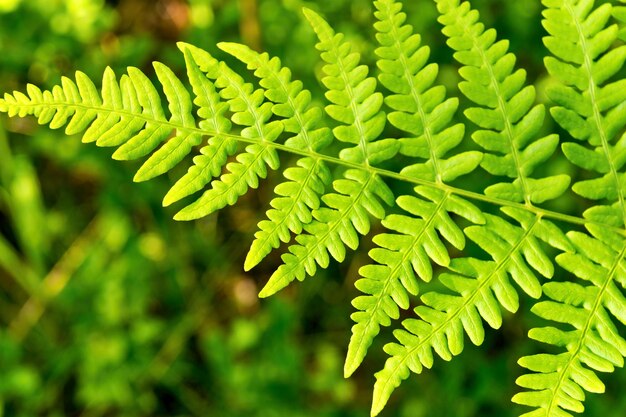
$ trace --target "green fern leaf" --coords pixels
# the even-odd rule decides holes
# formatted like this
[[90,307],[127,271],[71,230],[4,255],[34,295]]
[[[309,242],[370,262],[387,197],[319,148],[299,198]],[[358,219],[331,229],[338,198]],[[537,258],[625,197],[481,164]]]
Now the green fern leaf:
[[[101,117],[97,118],[92,125],[88,128],[83,137],[83,142],[95,141],[97,146],[115,147],[123,143],[144,126],[145,121],[140,118],[131,116],[140,114],[141,110],[137,98],[136,93],[127,75],[121,76],[119,86],[112,70],[108,69],[104,72],[102,88],[102,104],[105,109],[110,109],[110,111],[99,112]],[[45,102],[34,95],[32,88],[29,92],[30,98],[36,98],[42,105],[42,116],[47,113],[52,115],[56,110],[54,105],[45,106]],[[37,121],[41,124],[50,123],[45,116]],[[131,115],[120,114],[120,110],[127,110]],[[104,120],[103,125],[98,124],[99,120]],[[94,102],[93,107],[97,106],[99,102]]]
[[392,392],[411,372],[421,373],[424,367],[429,368],[433,365],[433,351],[446,361],[462,352],[464,344],[463,340],[465,332],[476,346],[482,344],[484,337],[483,319],[494,329],[500,328],[502,322],[501,307],[514,313],[519,307],[518,294],[510,282],[510,278],[528,294],[537,297],[541,294],[541,287],[534,273],[527,264],[546,277],[551,275],[553,267],[536,239],[541,240],[562,250],[569,250],[571,246],[568,240],[554,224],[517,209],[510,208],[505,212],[522,224],[523,228],[514,226],[499,217],[485,214],[486,226],[470,226],[464,232],[495,258],[492,262],[470,258],[455,258],[448,265],[450,272],[441,274],[439,278],[446,288],[456,294],[432,292],[425,293],[421,298],[423,304],[414,310],[420,319],[407,319],[402,322],[404,328],[393,332],[399,343],[391,343],[385,346],[385,351],[391,356],[387,361],[383,370],[377,373],[372,410],[372,415],[377,415],[383,408]]
[[144,163],[135,176],[135,181],[145,181],[169,171],[176,165],[196,146],[202,141],[202,136],[195,131],[195,118],[192,114],[192,102],[189,94],[181,82],[168,67],[160,63],[155,63],[154,67],[158,78],[162,85],[166,97],[169,103],[169,110],[171,114],[170,122],[177,125],[181,125],[194,131],[182,132],[167,141],[164,145],[151,155],[149,159]]
[[583,233],[571,232],[567,235],[575,246],[578,253],[558,255],[557,261],[562,267],[592,285],[582,285],[572,282],[553,282],[544,285],[544,294],[552,300],[539,302],[531,309],[535,314],[547,320],[572,326],[571,331],[553,327],[535,328],[528,335],[535,340],[564,348],[568,351],[557,355],[539,354],[520,358],[520,365],[536,373],[521,376],[516,382],[519,386],[532,390],[514,395],[513,401],[536,408],[534,412],[525,415],[547,416],[558,415],[571,416],[570,412],[583,412],[584,390],[595,393],[604,392],[604,385],[594,372],[613,372],[615,366],[622,367],[626,353],[626,341],[620,334],[610,316],[617,318],[622,324],[626,323],[626,299],[621,291],[626,287],[624,256],[626,249],[623,243],[620,252]]
[[[545,25],[551,36],[545,38],[546,47],[556,56],[545,58],[546,67],[550,74],[564,83],[548,89],[548,95],[556,105],[551,110],[554,119],[576,139],[589,142],[590,148],[573,141],[563,144],[563,152],[571,162],[587,170],[599,173],[601,177],[577,182],[573,187],[574,192],[588,199],[613,201],[612,205],[596,205],[583,213],[586,218],[623,227],[626,216],[625,198],[621,188],[624,174],[619,172],[626,162],[623,151],[626,141],[623,136],[616,144],[611,145],[625,125],[626,110],[622,104],[626,99],[623,80],[606,82],[618,72],[626,60],[626,46],[622,45],[616,48],[609,49],[618,36],[618,25],[606,26],[612,11],[611,5],[604,4],[591,12],[592,3],[563,1],[552,4],[546,2]],[[564,80],[560,70],[576,74],[575,83],[570,80]],[[562,23],[554,23],[557,19],[575,26],[565,32],[561,30]],[[562,51],[568,48],[576,50],[576,55],[564,56]]]
[[18,92],[13,95],[5,95],[5,102],[10,103],[19,108],[15,113],[23,116],[29,114],[36,116],[40,124],[49,124],[51,128],[59,128],[66,125],[66,134],[75,134],[87,130],[82,138],[84,142],[96,141],[97,146],[119,146],[112,156],[117,159],[139,159],[154,150],[174,130],[179,126],[182,136],[187,133],[185,127],[166,120],[157,91],[152,83],[137,68],[129,68],[129,74],[123,76],[118,84],[115,76],[110,69],[105,70],[101,98],[91,80],[81,72],[76,73],[76,83],[64,76],[61,86],[54,86],[51,91],[42,91],[32,84],[28,88],[28,96]]
[[455,51],[454,58],[465,66],[458,71],[465,80],[458,85],[462,92],[472,101],[480,106],[467,109],[465,115],[482,129],[472,134],[472,139],[487,151],[480,166],[492,175],[513,178],[513,182],[503,182],[489,186],[485,191],[486,195],[509,200],[536,204],[559,197],[569,187],[569,177],[565,175],[536,179],[529,176],[533,169],[553,155],[558,143],[558,135],[551,135],[538,139],[537,135],[543,124],[545,110],[542,104],[533,106],[536,97],[533,85],[524,86],[526,74],[523,69],[514,70],[516,58],[508,49],[508,40],[496,41],[495,29],[484,30],[477,11],[471,9],[470,3],[457,0],[437,0],[441,23],[445,26],[442,32],[449,37],[448,44]]
[[346,252],[345,246],[353,250],[357,249],[359,242],[358,234],[368,234],[371,226],[370,215],[381,220],[385,215],[385,209],[383,204],[392,205],[394,196],[385,183],[376,175],[358,170],[352,169],[345,172],[345,178],[333,182],[333,187],[337,192],[324,195],[322,199],[327,206],[313,211],[314,220],[303,227],[306,232],[295,237],[297,244],[289,246],[289,252],[282,256],[283,264],[274,273],[259,295],[266,298],[283,288],[296,278],[301,281],[315,274],[318,265],[324,268],[329,265],[329,254],[339,262],[344,261]]
[[[604,392],[604,385],[595,372],[612,372],[615,366],[623,366],[623,358],[626,354],[626,342],[620,335],[610,315],[625,323],[626,300],[621,291],[624,287],[623,265],[626,243],[623,237],[610,229],[589,223],[587,227],[592,236],[577,232],[569,232],[568,236],[577,252],[558,255],[556,260],[564,269],[585,282],[557,282],[544,284],[544,293],[549,300],[537,303],[531,311],[547,320],[572,326],[573,330],[550,326],[530,330],[529,337],[567,350],[559,355],[539,354],[521,358],[519,364],[534,373],[521,376],[516,383],[527,390],[514,396],[512,401],[535,408],[528,416],[571,416],[570,412],[583,412],[584,392]],[[574,164],[601,177],[578,182],[571,188],[585,198],[606,201],[609,205],[597,205],[585,211],[584,216],[593,221],[621,227],[625,224],[626,208],[622,191],[624,174],[620,172],[625,162],[622,151],[624,136],[613,144],[625,125],[623,103],[626,99],[623,89],[623,80],[608,82],[626,62],[626,46],[611,47],[619,35],[618,25],[607,25],[612,14],[612,5],[604,4],[594,9],[594,1],[544,0],[544,26],[550,35],[543,40],[552,55],[544,59],[548,72],[560,82],[546,92],[556,105],[550,109],[553,117],[575,140],[588,142],[587,146],[574,142],[564,143],[562,147],[566,157]]]
[[[359,271],[364,278],[356,282],[357,288],[366,294],[355,299],[352,304],[360,311],[353,314],[354,325],[343,372],[348,377],[358,368],[381,325],[388,326],[399,317],[399,308],[409,308],[408,294],[417,295],[418,287],[413,271],[423,280],[430,281],[432,274],[430,260],[445,267],[450,261],[447,249],[439,237],[438,232],[457,248],[462,249],[465,245],[464,234],[447,213],[453,212],[474,222],[484,222],[483,216],[477,208],[463,199],[425,187],[418,187],[415,191],[423,200],[410,196],[398,197],[397,202],[410,216],[393,214],[383,219],[383,227],[400,234],[379,234],[372,239],[380,247],[370,251],[370,256],[377,264],[366,265]],[[445,99],[445,87],[433,85],[438,72],[435,64],[426,65],[429,53],[429,47],[420,47],[420,40],[409,25],[403,25],[407,15],[401,12],[401,4],[391,0],[375,1],[377,22],[375,26],[380,47],[376,50],[381,83],[394,94],[387,97],[384,101],[393,111],[388,114],[389,123],[413,137],[387,141],[396,144],[403,155],[420,158],[426,161],[403,168],[403,174],[438,183],[448,182],[474,170],[480,162],[482,155],[474,151],[460,153],[448,159],[443,157],[461,142],[465,131],[462,124],[450,125],[458,105],[458,99]]]
[[313,221],[313,215],[311,211],[319,209],[321,204],[320,195],[324,193],[331,180],[330,171],[322,161],[311,158],[303,158],[297,161],[297,167],[291,167],[284,171],[284,175],[287,180],[276,187],[274,191],[278,196],[269,203],[273,208],[267,211],[268,220],[263,220],[258,224],[259,230],[256,234],[245,261],[244,269],[249,270],[260,262],[273,248],[277,248],[281,242],[289,242],[291,238],[290,232],[297,234],[301,233],[305,225]]
[[[165,115],[161,105],[159,94],[150,80],[137,68],[130,67],[128,70],[128,76],[132,84],[132,88],[136,94],[136,98],[142,110],[142,114],[147,120],[142,129],[134,136],[125,141],[113,154],[113,158],[119,160],[132,160],[141,158],[147,155],[151,152],[168,137],[172,129],[166,122]],[[67,126],[66,133],[70,134],[79,132],[72,129],[72,123],[79,118],[82,118],[81,111],[77,110],[73,119]],[[57,122],[65,124],[65,120],[59,119],[57,120],[53,119],[50,124],[51,128]],[[78,100],[76,96],[71,97],[67,96],[70,101],[75,103]],[[67,87],[73,85],[69,81],[63,90],[71,91],[72,89]],[[63,114],[57,112],[57,116]],[[130,83],[125,84],[130,87]],[[131,91],[127,94],[133,94]]]
[[[466,337],[476,346],[484,342],[485,324],[497,330],[505,318],[503,311],[517,312],[521,297],[541,298],[531,310],[549,325],[529,331],[530,338],[560,349],[558,354],[539,353],[521,358],[518,363],[530,371],[516,380],[523,389],[512,400],[532,408],[525,416],[565,417],[584,410],[585,392],[604,392],[599,372],[611,372],[625,363],[626,343],[620,325],[626,325],[626,215],[624,167],[626,160],[626,82],[620,73],[626,60],[626,8],[591,0],[543,0],[547,71],[553,79],[547,87],[551,116],[571,138],[561,146],[566,159],[584,172],[570,189],[591,202],[582,217],[566,215],[539,206],[562,195],[570,186],[569,175],[540,176],[535,169],[552,158],[560,142],[556,134],[543,135],[545,111],[507,44],[479,21],[479,13],[463,0],[435,0],[448,44],[458,64],[467,125],[457,121],[458,97],[448,97],[445,88],[437,84],[438,66],[429,62],[430,50],[407,22],[399,0],[375,0],[378,80],[370,75],[352,46],[319,15],[305,8],[304,12],[318,38],[327,106],[316,107],[309,91],[276,59],[231,42],[218,46],[245,64],[258,79],[259,89],[203,50],[181,42],[190,91],[168,66],[154,63],[155,77],[163,91],[135,67],[118,79],[110,68],[105,69],[100,92],[85,74],[77,72],[74,81],[66,77],[48,92],[28,84],[26,93],[15,92],[0,99],[0,111],[12,116],[34,115],[40,123],[102,146],[115,147],[114,159],[145,159],[134,178],[140,182],[171,171],[196,148],[200,148],[188,170],[171,188],[162,202],[167,206],[204,190],[202,195],[178,212],[175,219],[193,220],[232,204],[280,166],[279,150],[299,158],[283,171],[284,179],[275,189],[266,218],[260,222],[244,266],[248,271],[282,243],[292,243],[259,296],[265,297],[328,266],[331,258],[343,262],[348,249],[357,249],[361,235],[368,235],[376,218],[384,229],[372,238],[374,245],[355,285],[361,294],[354,299],[354,322],[343,373],[348,376],[357,369],[382,326],[392,326],[396,342],[384,345],[389,358],[376,377],[371,414],[378,415],[397,386],[411,374],[433,366],[436,356],[448,361],[463,351]],[[455,181],[465,174],[476,173],[479,166],[489,174],[482,191],[460,188]],[[476,245],[479,259],[453,253],[465,247],[468,239]],[[397,172],[380,167],[397,156],[409,162]],[[390,186],[395,181],[410,185],[395,196]],[[558,268],[569,275],[546,284]],[[411,308],[415,314],[396,324],[403,310]],[[487,215],[477,203],[499,207]],[[566,223],[585,227],[586,233],[565,228]],[[431,290],[419,293],[433,278],[439,281]],[[464,143],[468,131],[475,144]]]
[[220,175],[223,167],[226,163],[228,157],[234,154],[238,148],[237,142],[231,138],[224,136],[231,132],[232,124],[225,114],[229,109],[228,104],[220,101],[219,95],[215,90],[214,84],[201,72],[189,51],[185,49],[184,54],[188,77],[196,97],[194,103],[198,106],[199,128],[208,132],[214,132],[208,143],[200,149],[200,155],[193,158],[193,164],[185,175],[178,180],[170,189],[164,198],[163,205],[167,206],[202,189],[214,178]]
[[205,51],[189,45],[180,44],[182,49],[188,50],[201,69],[209,78],[214,79],[222,99],[229,103],[230,110],[234,113],[231,119],[234,123],[242,127],[241,136],[246,139],[258,141],[247,146],[244,152],[238,154],[235,161],[226,165],[228,172],[210,184],[212,188],[204,192],[202,196],[176,214],[175,220],[193,220],[207,215],[228,205],[232,205],[251,188],[258,188],[260,178],[265,178],[269,169],[275,170],[279,168],[280,162],[275,148],[265,145],[276,140],[282,132],[282,124],[278,121],[269,121],[272,115],[272,104],[264,101],[264,90],[260,89],[254,90],[252,85],[244,82],[242,78],[223,63],[216,60]]
[[[540,245],[539,240],[549,242],[566,251],[572,247],[558,228],[545,219],[507,208],[507,213],[521,225],[517,227],[501,217],[488,216],[485,225],[467,227],[463,232],[493,258],[493,263],[463,258],[453,260],[449,266],[451,273],[443,273],[439,278],[447,288],[459,295],[430,292],[420,297],[424,305],[414,310],[421,319],[406,319],[402,324],[405,329],[393,332],[400,344],[389,344],[384,348],[390,356],[383,370],[376,374],[372,415],[378,414],[395,388],[409,375],[409,371],[420,373],[424,367],[432,366],[432,349],[446,361],[462,352],[464,331],[475,345],[481,344],[484,336],[483,319],[493,328],[499,328],[502,320],[500,306],[513,311],[517,310],[517,294],[509,282],[509,276],[527,294],[537,299],[541,294],[541,285],[533,270],[548,278],[552,276],[554,267]],[[456,0],[437,0],[440,19],[450,47],[455,50],[455,59],[464,65],[459,71],[464,79],[459,86],[464,95],[479,106],[467,109],[464,114],[480,128],[471,136],[486,152],[480,165],[490,174],[512,178],[512,182],[501,182],[490,186],[484,191],[487,196],[533,205],[560,196],[569,186],[569,177],[565,175],[542,178],[529,177],[534,168],[552,155],[558,144],[558,135],[536,138],[543,124],[545,111],[542,105],[533,106],[535,92],[532,86],[524,87],[525,73],[522,69],[514,72],[515,56],[507,52],[508,42],[496,40],[495,29],[485,30],[477,11],[472,9],[469,3]],[[547,237],[546,229],[558,233],[554,239]],[[425,170],[415,170],[424,176]]]
[[414,296],[418,294],[418,285],[415,274],[428,283],[432,277],[431,260],[442,266],[448,266],[450,262],[447,248],[443,245],[437,232],[444,236],[451,244],[460,249],[464,246],[465,240],[462,232],[449,216],[448,211],[477,222],[484,221],[484,217],[479,210],[466,201],[454,196],[449,196],[426,187],[417,187],[416,192],[423,198],[431,197],[432,203],[412,196],[402,196],[397,199],[398,206],[405,210],[411,216],[393,214],[386,217],[381,224],[395,234],[382,233],[375,236],[373,240],[378,247],[370,251],[369,256],[376,264],[365,265],[359,271],[363,278],[356,282],[356,287],[365,294],[354,299],[353,304],[359,311],[350,316],[356,323],[353,327],[344,370],[347,377],[356,370],[365,356],[368,348],[378,333],[381,325],[389,326],[392,319],[399,319],[399,308],[405,309],[409,308],[409,294]]
[[[626,41],[626,26],[625,28],[626,20],[626,6],[614,6],[612,14],[615,19],[620,23],[620,26],[618,36],[622,41]],[[624,0],[620,0],[621,3],[626,3]]]
[[[66,134],[74,134],[84,131],[83,142],[95,142],[99,146],[118,147],[112,157],[124,160],[137,159],[153,153],[138,171],[135,180],[143,181],[168,171],[182,160],[201,140],[203,130],[196,128],[189,94],[174,73],[161,64],[155,62],[155,70],[164,90],[171,116],[167,120],[156,88],[142,72],[135,68],[129,68],[128,75],[122,76],[118,84],[112,71],[108,69],[104,72],[101,96],[91,81],[84,74],[77,72],[76,83],[64,77],[60,86],[53,87],[51,91],[43,91],[32,85],[28,87],[29,97],[16,91],[13,96],[6,94],[3,102],[19,108],[15,114],[37,116],[39,122],[57,128],[66,125]],[[283,127],[278,121],[265,123],[271,114],[271,103],[263,103],[263,90],[252,91],[252,85],[243,83],[239,76],[204,52],[190,46],[180,45],[185,52],[189,77],[194,91],[198,93],[199,114],[202,128],[213,135],[213,141],[203,148],[189,172],[175,184],[163,201],[166,205],[200,190],[211,178],[219,174],[227,158],[236,151],[237,143],[228,137],[232,125],[223,115],[229,109],[234,112],[232,119],[243,127],[241,134],[244,139],[264,138],[258,143],[250,144],[246,151],[238,155],[238,162],[226,165],[230,172],[223,175],[221,181],[213,181],[213,189],[207,191],[200,199],[177,213],[179,219],[198,218],[234,201],[247,190],[247,186],[257,186],[259,177],[266,177],[267,167],[275,169],[279,166],[276,150],[263,145],[262,141],[271,141],[281,133]],[[194,60],[199,60],[205,71],[222,74],[217,79],[217,85],[228,104],[219,102],[211,82],[201,74]],[[160,148],[155,150],[173,131],[177,134]]]
[[[291,81],[291,72],[286,68],[282,67],[279,58],[271,58],[266,54],[260,54],[243,45],[230,43],[220,43],[219,47],[247,64],[248,68],[255,71],[255,75],[260,79],[260,85],[266,89],[266,97],[275,104],[272,108],[273,113],[282,119],[285,131],[294,134],[285,141],[285,145],[298,149],[306,149],[312,152],[320,152],[333,140],[330,130],[322,125],[322,114],[319,108],[311,106],[311,92],[303,89],[301,81]],[[243,268],[248,270],[255,266],[268,254],[282,242],[289,242],[292,233],[301,234],[304,225],[312,221],[312,210],[320,208],[320,197],[325,191],[331,180],[331,175],[324,161],[318,158],[305,157],[299,160],[296,167],[287,168],[283,174],[287,180],[275,188],[276,197],[269,203],[273,208],[266,213],[269,220],[261,221]]]
[[376,141],[385,126],[385,113],[381,110],[383,94],[376,92],[376,80],[368,75],[367,66],[359,65],[359,55],[351,51],[350,44],[344,41],[342,34],[336,34],[325,20],[311,10],[305,9],[304,13],[319,38],[318,49],[322,51],[321,57],[325,62],[323,83],[328,89],[325,96],[332,104],[325,107],[327,114],[341,124],[333,129],[333,134],[338,140],[356,146],[344,148],[340,153],[340,159],[356,164],[363,163],[366,170],[349,169],[345,172],[344,178],[333,182],[335,192],[324,195],[322,200],[326,206],[313,211],[313,220],[304,226],[306,233],[296,236],[296,244],[289,246],[289,253],[282,256],[283,263],[270,278],[260,295],[264,297],[274,294],[295,279],[302,280],[307,276],[315,273],[318,265],[325,268],[329,261],[329,254],[339,262],[345,258],[346,247],[355,250],[359,243],[358,234],[365,235],[370,231],[370,215],[381,220],[385,215],[384,204],[393,205],[394,195],[379,175],[368,169],[370,165],[395,156],[395,152],[381,152],[381,147],[387,147],[387,141]]
[[[316,47],[322,51],[322,59],[327,63],[324,68],[326,76],[321,80],[327,88],[326,97],[332,103],[325,108],[330,117],[342,124],[333,129],[334,136],[340,141],[357,145],[342,150],[340,158],[356,163],[365,162],[366,166],[372,163],[378,163],[391,158],[395,155],[386,152],[383,159],[376,157],[381,152],[376,152],[381,145],[373,141],[381,134],[385,125],[385,113],[380,110],[383,102],[382,94],[376,91],[376,80],[368,76],[368,68],[364,65],[359,65],[359,54],[351,51],[351,45],[343,39],[343,34],[335,34],[327,22],[314,12],[308,9],[304,9],[305,15],[310,22],[320,41]],[[387,147],[387,142],[382,145]]]

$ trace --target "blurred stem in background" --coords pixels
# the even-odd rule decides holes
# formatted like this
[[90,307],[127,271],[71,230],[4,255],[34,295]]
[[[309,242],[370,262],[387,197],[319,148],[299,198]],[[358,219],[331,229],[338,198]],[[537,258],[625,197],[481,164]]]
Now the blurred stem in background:
[[262,51],[261,36],[261,29],[259,25],[258,14],[257,0],[239,0],[240,2],[241,15],[240,22],[240,30],[242,42],[251,48],[257,51]]
[[42,280],[35,292],[29,294],[29,298],[22,306],[9,325],[9,334],[18,342],[22,342],[28,333],[41,317],[45,310],[47,304],[53,301],[55,297],[61,293],[91,251],[95,245],[100,245],[108,240],[106,234],[116,230],[100,218],[95,218],[72,244]]

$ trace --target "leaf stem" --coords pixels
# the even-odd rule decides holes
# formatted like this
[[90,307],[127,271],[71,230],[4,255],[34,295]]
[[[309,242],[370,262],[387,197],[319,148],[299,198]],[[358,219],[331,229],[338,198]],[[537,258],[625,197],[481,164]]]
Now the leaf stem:
[[123,110],[91,106],[80,103],[73,103],[53,101],[45,103],[9,103],[0,98],[0,108],[2,104],[9,105],[13,108],[27,109],[45,106],[69,109],[74,108],[116,114],[122,116],[128,116],[148,122],[169,127],[180,132],[196,133],[206,136],[218,136],[227,137],[245,143],[258,144],[276,149],[286,153],[309,157],[318,160],[322,160],[335,165],[362,170],[388,178],[417,185],[425,186],[440,190],[476,201],[481,201],[493,205],[503,207],[515,207],[532,213],[539,216],[581,226],[586,226],[592,224],[610,229],[626,237],[626,230],[615,226],[572,215],[565,214],[531,205],[488,196],[478,192],[471,191],[445,184],[413,177],[386,169],[372,166],[366,166],[307,149],[299,149],[275,142],[267,142],[262,139],[248,138],[232,133],[223,133],[191,127],[165,120],[157,120],[144,114],[137,114]]

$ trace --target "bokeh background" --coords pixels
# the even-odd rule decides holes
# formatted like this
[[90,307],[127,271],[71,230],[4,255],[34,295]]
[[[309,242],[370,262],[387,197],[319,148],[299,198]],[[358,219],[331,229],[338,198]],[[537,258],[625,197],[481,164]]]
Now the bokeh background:
[[[368,417],[374,372],[381,368],[385,359],[380,347],[393,337],[384,329],[359,371],[347,381],[342,376],[343,360],[350,333],[350,300],[358,294],[353,285],[369,244],[347,260],[262,302],[255,295],[280,261],[277,253],[248,274],[241,268],[257,222],[262,218],[278,175],[236,205],[197,222],[179,223],[171,219],[177,207],[162,209],[160,201],[175,177],[185,171],[185,166],[148,183],[133,184],[131,180],[139,163],[112,162],[110,150],[81,145],[80,138],[36,126],[34,119],[0,119],[0,417],[50,416],[103,417],[179,416],[260,417]],[[223,57],[214,45],[220,41],[237,41],[278,56],[320,97],[319,65],[314,36],[299,11],[305,6],[318,10],[356,45],[366,63],[373,64],[372,3],[368,0],[301,1],[297,0],[0,0],[0,92],[23,88],[29,82],[48,88],[79,69],[97,81],[107,64],[120,73],[128,66],[137,66],[151,76],[151,60],[163,61],[184,77],[183,62],[174,42],[187,41]],[[410,378],[394,394],[382,416],[415,417],[518,416],[523,410],[509,401],[516,389],[513,380],[522,372],[515,360],[537,349],[524,337],[534,319],[527,314],[508,318],[500,332],[488,331],[484,346],[477,348],[468,343],[463,354],[449,364],[438,360],[434,370]],[[542,49],[539,1],[474,0],[485,22],[507,38],[542,95]],[[413,0],[404,2],[410,21],[432,48],[433,60],[441,63],[441,79],[455,95],[458,76],[438,27],[433,1]],[[618,416],[626,414],[625,372],[618,372],[607,378],[607,394],[587,400],[588,416]],[[566,211],[576,202],[569,201],[556,208]]]

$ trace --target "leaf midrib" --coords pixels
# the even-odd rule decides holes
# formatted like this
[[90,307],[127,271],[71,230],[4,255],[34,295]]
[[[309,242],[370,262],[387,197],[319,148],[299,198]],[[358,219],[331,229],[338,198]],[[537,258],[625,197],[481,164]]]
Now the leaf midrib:
[[515,207],[536,215],[582,226],[594,224],[614,231],[626,237],[626,230],[612,225],[572,215],[565,214],[551,210],[484,195],[484,194],[455,187],[445,183],[438,183],[414,177],[385,169],[372,166],[367,167],[361,164],[344,160],[339,158],[303,149],[299,149],[275,142],[268,142],[261,139],[248,138],[232,133],[221,133],[214,131],[200,129],[196,127],[188,127],[170,121],[157,119],[124,110],[100,107],[79,103],[52,101],[44,103],[12,103],[0,98],[0,104],[4,103],[8,106],[14,108],[35,108],[44,106],[66,108],[77,108],[85,111],[94,110],[99,113],[107,112],[142,120],[146,122],[160,124],[184,132],[198,133],[204,136],[221,136],[230,138],[244,143],[259,144],[277,149],[284,152],[323,160],[329,163],[363,171],[404,182],[426,186],[430,188],[442,190],[456,195],[502,207]]

